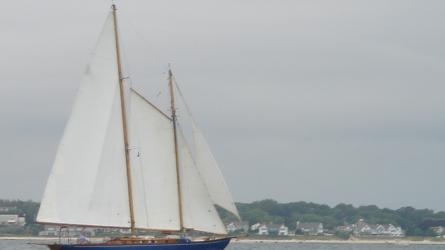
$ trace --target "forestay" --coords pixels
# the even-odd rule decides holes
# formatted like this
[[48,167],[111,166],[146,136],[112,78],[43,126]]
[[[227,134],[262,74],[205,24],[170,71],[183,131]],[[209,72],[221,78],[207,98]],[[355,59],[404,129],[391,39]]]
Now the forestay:
[[43,197],[37,218],[38,222],[45,223],[68,224],[130,228],[127,187],[125,167],[125,157],[119,89],[119,79],[117,66],[115,37],[112,16],[110,15],[106,22],[80,86],[70,118],[66,126]]

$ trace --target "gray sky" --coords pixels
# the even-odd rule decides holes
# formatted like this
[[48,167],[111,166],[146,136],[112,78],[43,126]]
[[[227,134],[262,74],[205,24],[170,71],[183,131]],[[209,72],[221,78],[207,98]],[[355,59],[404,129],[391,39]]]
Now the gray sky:
[[[162,101],[155,97],[159,90],[165,88],[167,63],[172,63],[179,83],[221,166],[236,201],[245,201],[272,198],[282,201],[313,201],[332,205],[342,202],[358,205],[371,204],[393,208],[410,205],[420,208],[445,209],[444,177],[445,148],[445,60],[445,1],[373,0],[329,1],[263,0],[189,1],[175,0],[117,1],[126,63],[133,85],[156,103]],[[25,1],[3,1],[0,19],[0,114],[0,197],[40,200],[41,195],[83,71],[109,9],[110,1],[83,1],[29,0]]]

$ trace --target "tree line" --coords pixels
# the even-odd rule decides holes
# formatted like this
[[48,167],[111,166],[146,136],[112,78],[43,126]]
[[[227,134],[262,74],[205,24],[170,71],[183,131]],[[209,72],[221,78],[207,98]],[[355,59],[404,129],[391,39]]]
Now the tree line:
[[[251,224],[260,223],[270,223],[285,224],[290,230],[294,230],[296,226],[296,221],[305,222],[321,222],[326,229],[333,229],[337,226],[356,223],[359,219],[363,219],[369,224],[391,224],[402,227],[405,231],[407,236],[429,236],[433,233],[428,229],[432,226],[445,226],[445,212],[436,212],[430,209],[416,209],[412,207],[404,207],[397,209],[380,208],[374,205],[362,206],[356,207],[350,204],[339,204],[333,207],[326,205],[309,202],[301,202],[280,203],[271,199],[267,199],[250,203],[235,203],[238,209],[242,220],[247,221]],[[32,201],[10,200],[0,200],[0,208],[3,207],[15,208],[15,211],[1,212],[0,213],[15,213],[25,215],[26,219],[26,232],[31,233],[36,233],[41,227],[34,223],[40,203]],[[223,220],[226,223],[236,220],[234,216],[222,209],[218,209]]]
[[[402,227],[407,236],[433,236],[430,226],[445,226],[445,212],[436,212],[430,209],[416,209],[412,207],[404,207],[397,209],[380,208],[374,205],[360,206],[356,207],[350,204],[339,204],[333,207],[326,205],[309,202],[301,202],[280,203],[271,199],[261,200],[250,203],[235,203],[238,209],[242,220],[248,221],[249,224],[260,223],[283,223],[291,230],[295,229],[296,225],[296,221],[305,222],[322,222],[325,229],[333,229],[338,226],[356,223],[359,219],[363,219],[369,224],[391,224]],[[228,213],[222,211],[221,214],[225,222],[233,221],[236,218]]]

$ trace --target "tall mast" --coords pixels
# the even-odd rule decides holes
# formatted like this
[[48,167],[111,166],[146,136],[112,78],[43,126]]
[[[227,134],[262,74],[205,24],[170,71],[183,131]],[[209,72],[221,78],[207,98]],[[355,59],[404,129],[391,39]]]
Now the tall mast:
[[113,3],[112,7],[113,15],[116,51],[119,80],[120,93],[121,107],[122,121],[124,138],[125,152],[126,165],[126,169],[128,192],[128,199],[130,214],[131,231],[133,235],[135,232],[135,224],[133,203],[132,180],[131,174],[129,150],[128,135],[127,121],[125,100],[124,85],[124,78],[122,74],[122,68],[120,54],[120,48],[118,31],[117,24],[116,6]]
[[181,185],[179,169],[178,143],[177,136],[177,119],[176,112],[174,95],[173,86],[173,75],[171,69],[169,69],[168,76],[169,85],[171,101],[171,111],[173,126],[174,141],[175,153],[176,172],[177,186],[178,198],[179,212],[180,230],[184,232],[183,221],[182,197],[181,189]]

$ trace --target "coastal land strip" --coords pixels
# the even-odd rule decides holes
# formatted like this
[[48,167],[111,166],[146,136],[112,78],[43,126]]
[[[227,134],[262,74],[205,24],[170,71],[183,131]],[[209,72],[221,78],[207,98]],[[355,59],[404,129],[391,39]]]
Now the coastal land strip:
[[[253,243],[276,244],[280,243],[309,244],[364,244],[397,245],[445,245],[445,240],[439,239],[425,239],[421,240],[403,239],[351,239],[347,240],[335,239],[277,239],[270,238],[266,239],[258,239],[260,238],[251,239],[243,237],[244,238],[233,238],[232,243],[236,244],[241,243],[246,244]],[[16,236],[0,236],[0,240],[19,240],[26,241],[30,243],[38,243],[47,242],[49,243],[56,242],[60,239],[57,237],[38,237]],[[105,238],[95,237],[90,239],[95,242],[100,242]]]

